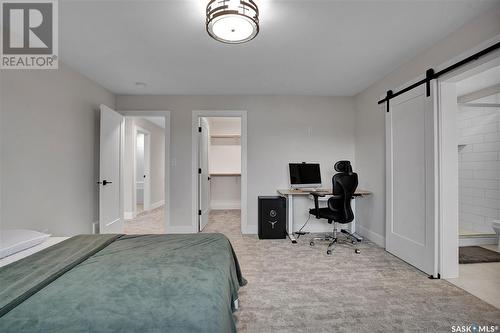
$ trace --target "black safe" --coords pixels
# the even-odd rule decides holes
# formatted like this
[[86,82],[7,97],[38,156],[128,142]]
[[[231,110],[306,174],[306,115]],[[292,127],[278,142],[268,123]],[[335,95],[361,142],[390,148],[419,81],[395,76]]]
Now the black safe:
[[258,233],[259,239],[282,239],[286,238],[286,200],[284,197],[276,196],[258,196]]

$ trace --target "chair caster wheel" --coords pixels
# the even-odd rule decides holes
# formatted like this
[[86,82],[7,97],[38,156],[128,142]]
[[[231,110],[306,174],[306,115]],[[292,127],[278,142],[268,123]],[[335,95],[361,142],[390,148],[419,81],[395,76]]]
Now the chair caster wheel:
[[332,251],[331,250],[327,250],[327,255],[331,255],[332,253]]
[[315,244],[312,240],[310,243],[310,246],[314,246]]
[[358,254],[360,254],[361,251],[359,249],[355,249],[355,253]]
[[352,244],[356,244],[356,241],[352,240],[354,241],[351,241]]

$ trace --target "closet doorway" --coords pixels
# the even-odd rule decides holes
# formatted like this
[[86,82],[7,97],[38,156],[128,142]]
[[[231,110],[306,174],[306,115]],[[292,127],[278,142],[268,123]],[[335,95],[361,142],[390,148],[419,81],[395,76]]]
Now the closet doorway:
[[196,132],[193,142],[194,162],[194,176],[195,210],[194,225],[196,232],[206,231],[227,233],[231,232],[244,233],[246,229],[246,119],[242,113],[229,113],[221,111],[214,114],[210,112],[193,113]]

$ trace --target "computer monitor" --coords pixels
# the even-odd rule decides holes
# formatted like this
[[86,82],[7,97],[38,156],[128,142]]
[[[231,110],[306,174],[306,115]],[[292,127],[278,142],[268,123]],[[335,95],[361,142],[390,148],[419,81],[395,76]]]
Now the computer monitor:
[[321,187],[321,180],[320,165],[313,163],[289,163],[290,184],[291,188],[314,188]]

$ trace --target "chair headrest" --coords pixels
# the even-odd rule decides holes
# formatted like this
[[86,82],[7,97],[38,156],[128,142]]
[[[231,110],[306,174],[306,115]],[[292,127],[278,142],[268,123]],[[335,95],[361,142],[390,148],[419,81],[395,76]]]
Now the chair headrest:
[[352,171],[352,167],[350,161],[344,160],[343,160],[335,163],[334,168],[337,172],[351,173]]

